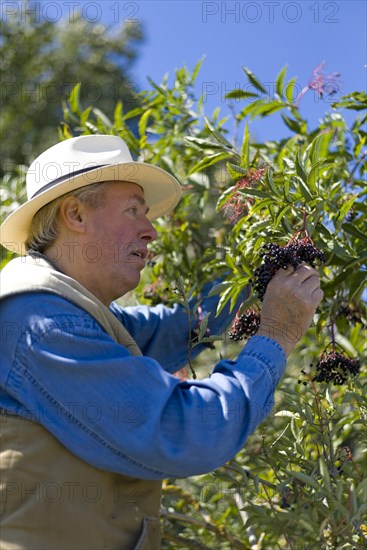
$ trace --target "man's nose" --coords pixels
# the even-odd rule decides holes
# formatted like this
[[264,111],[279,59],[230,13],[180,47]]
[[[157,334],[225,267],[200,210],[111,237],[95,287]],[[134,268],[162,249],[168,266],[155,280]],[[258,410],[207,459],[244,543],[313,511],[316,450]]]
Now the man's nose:
[[143,239],[149,242],[150,242],[156,239],[158,234],[156,230],[151,222],[147,217],[146,221],[142,236]]

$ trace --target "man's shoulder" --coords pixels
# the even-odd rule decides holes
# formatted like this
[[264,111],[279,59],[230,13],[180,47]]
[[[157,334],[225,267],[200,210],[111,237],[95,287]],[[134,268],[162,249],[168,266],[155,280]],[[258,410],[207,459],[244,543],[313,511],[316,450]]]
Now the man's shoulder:
[[1,302],[1,314],[2,322],[12,318],[26,320],[31,315],[33,318],[35,314],[41,317],[50,317],[62,314],[75,314],[88,316],[88,313],[70,301],[63,297],[52,292],[42,291],[30,291],[7,296]]

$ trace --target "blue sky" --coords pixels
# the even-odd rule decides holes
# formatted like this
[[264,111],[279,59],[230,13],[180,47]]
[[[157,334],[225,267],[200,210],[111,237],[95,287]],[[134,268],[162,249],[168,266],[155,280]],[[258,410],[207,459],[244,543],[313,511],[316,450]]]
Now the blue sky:
[[[108,0],[100,3],[104,22],[112,25],[128,19],[137,19],[143,23],[147,40],[141,48],[139,57],[134,67],[134,79],[139,90],[149,88],[147,74],[159,83],[166,72],[174,76],[174,69],[183,65],[193,68],[197,61],[205,55],[205,60],[197,81],[197,93],[207,92],[205,109],[209,115],[215,107],[221,106],[224,114],[228,113],[224,98],[225,93],[237,87],[245,88],[248,81],[241,67],[249,67],[269,89],[273,89],[276,76],[283,66],[287,65],[289,78],[297,75],[299,90],[309,82],[313,70],[322,62],[326,63],[325,74],[337,72],[341,74],[336,97],[322,100],[312,90],[302,98],[301,113],[309,121],[310,127],[315,126],[319,118],[330,109],[330,103],[342,95],[355,90],[366,89],[367,67],[366,55],[367,47],[366,31],[367,23],[366,2],[362,0],[320,1],[301,0],[296,2],[279,0],[249,1],[186,1],[150,0],[129,2]],[[268,119],[256,119],[249,128],[260,139],[276,139],[287,132],[278,114]],[[235,104],[236,109],[245,106],[244,102]],[[94,14],[90,5],[90,18]]]
[[[218,105],[225,116],[230,113],[223,95],[235,88],[247,89],[248,81],[241,67],[246,66],[260,79],[267,89],[273,90],[276,77],[280,70],[287,64],[289,78],[296,76],[298,92],[310,81],[313,71],[320,63],[325,62],[325,74],[340,73],[335,97],[322,99],[312,90],[301,99],[300,112],[309,122],[309,128],[314,128],[324,113],[330,110],[331,102],[352,91],[366,89],[367,71],[366,51],[367,5],[366,0],[300,0],[296,1],[280,0],[224,1],[172,0],[41,0],[33,1],[46,19],[58,20],[59,13],[67,17],[79,10],[86,19],[95,24],[103,23],[111,27],[136,19],[143,25],[146,41],[139,48],[139,55],[131,75],[135,90],[149,89],[148,76],[159,83],[167,72],[173,79],[175,68],[185,65],[191,70],[204,55],[205,60],[198,78],[196,89],[198,96],[206,91],[205,111],[209,116]],[[254,120],[250,125],[250,130],[256,139],[265,140],[283,138],[288,132],[278,115],[267,118]],[[3,0],[2,11],[6,15],[15,9],[16,1]],[[238,110],[247,103],[234,102],[234,107]],[[349,122],[355,114],[346,112],[346,118]],[[17,0],[20,6],[25,6],[24,0]]]

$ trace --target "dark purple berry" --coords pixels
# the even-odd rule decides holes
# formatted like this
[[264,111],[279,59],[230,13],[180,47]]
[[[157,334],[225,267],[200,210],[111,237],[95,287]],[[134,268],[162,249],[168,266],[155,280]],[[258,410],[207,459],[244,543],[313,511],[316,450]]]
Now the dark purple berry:
[[311,267],[315,267],[315,261],[324,262],[325,258],[324,253],[315,247],[308,236],[301,240],[292,240],[285,246],[281,246],[274,243],[268,243],[263,247],[267,250],[263,255],[262,265],[254,271],[254,288],[260,300],[262,300],[268,284],[278,270],[282,268],[285,269],[290,265],[295,269],[303,262],[308,263]]
[[240,315],[237,315],[229,333],[228,332],[229,338],[235,341],[241,340],[245,338],[253,336],[257,331],[259,327],[260,323],[260,315],[259,311],[252,308],[250,308]]
[[332,382],[336,385],[340,385],[346,382],[349,375],[355,376],[359,373],[360,367],[360,361],[349,357],[343,353],[335,351],[332,351],[327,353],[323,353],[316,364],[316,374],[312,380],[318,382]]

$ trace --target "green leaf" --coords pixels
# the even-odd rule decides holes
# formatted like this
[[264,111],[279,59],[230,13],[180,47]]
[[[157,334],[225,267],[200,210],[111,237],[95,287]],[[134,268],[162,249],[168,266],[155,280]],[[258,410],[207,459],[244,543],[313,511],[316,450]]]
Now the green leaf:
[[230,254],[227,253],[225,259],[225,261],[228,267],[235,271],[238,271],[235,260],[233,258]]
[[244,187],[244,188],[238,190],[237,192],[244,195],[255,196],[261,198],[265,198],[272,199],[271,195],[269,193],[248,187]]
[[210,121],[207,117],[204,117],[205,125],[206,127],[209,131],[215,138],[217,140],[224,145],[229,149],[233,149],[233,145],[218,131],[216,130]]
[[287,70],[287,64],[280,72],[277,77],[276,80],[276,90],[279,97],[283,98],[285,97],[284,90],[284,85],[285,77]]
[[214,142],[207,139],[204,139],[191,136],[186,136],[184,139],[190,143],[191,143],[201,149],[216,149],[223,150],[224,147],[222,143]]
[[69,98],[69,102],[72,112],[78,115],[80,115],[82,108],[80,102],[80,97],[81,81],[74,86],[72,90]]
[[92,112],[94,113],[98,120],[102,122],[102,123],[105,127],[105,129],[110,131],[112,129],[113,125],[111,121],[103,111],[96,107],[92,107]]
[[309,202],[313,200],[310,190],[307,185],[302,179],[302,178],[296,176],[293,178],[297,181],[298,185],[298,188],[300,192],[306,201]]
[[296,171],[299,177],[305,182],[307,181],[307,177],[303,163],[301,154],[301,150],[299,150],[295,158],[295,165]]
[[257,296],[253,294],[250,294],[242,304],[241,306],[241,310],[245,311],[247,309],[253,306],[257,303],[259,302],[259,300]]
[[119,100],[116,105],[114,111],[114,122],[115,126],[117,129],[123,126],[123,120],[122,115],[123,117],[123,104],[121,100]]
[[239,165],[228,162],[226,164],[228,170],[230,174],[234,179],[247,175],[248,171],[249,170],[246,170],[240,166]]
[[349,495],[350,507],[351,511],[353,514],[357,514],[358,512],[358,507],[356,495],[355,488],[353,484],[350,484],[349,487]]
[[281,410],[277,412],[276,412],[274,416],[286,417],[300,419],[300,417],[299,413],[294,412],[287,410]]
[[282,112],[281,116],[284,122],[289,129],[296,133],[302,133],[302,128],[301,124],[297,121],[293,119],[290,118],[283,113]]
[[[346,261],[350,259],[351,255],[350,250],[348,250],[344,244],[340,242],[334,242],[333,253],[339,258]],[[350,262],[349,263],[345,264],[345,268],[349,266]],[[352,260],[353,263],[356,260]]]
[[286,91],[285,94],[287,99],[289,103],[293,103],[294,102],[293,93],[296,81],[296,79],[294,76],[288,83],[286,87]]
[[279,224],[282,220],[285,214],[291,207],[288,205],[286,206],[280,210],[280,211],[277,215],[276,219],[273,226],[274,228],[274,229],[278,227]]
[[332,104],[332,107],[335,108],[343,107],[348,109],[359,110],[365,110],[367,107],[367,95],[365,91],[359,92],[357,91],[346,95],[342,97],[340,101]]
[[362,232],[354,225],[350,223],[344,223],[342,226],[343,230],[348,233],[363,241],[367,241],[367,234],[366,234]]
[[339,273],[330,281],[329,281],[323,285],[323,289],[326,291],[330,290],[329,289],[333,290],[342,283],[347,280],[348,280],[353,271],[352,272],[352,268],[348,269],[343,268],[343,271]]
[[340,219],[344,219],[352,207],[357,197],[355,194],[354,196],[344,203],[340,210],[340,214],[339,217]]
[[200,160],[197,164],[193,166],[188,174],[188,176],[189,176],[197,172],[199,172],[225,159],[229,158],[232,154],[225,152],[219,152],[221,153],[216,153]]
[[242,161],[244,168],[248,168],[249,160],[249,132],[248,123],[246,123],[244,134],[244,138],[241,150],[241,155]]
[[243,109],[241,111],[237,116],[237,120],[240,121],[250,114],[251,115],[258,107],[258,106],[263,104],[263,100],[258,100],[253,102],[248,105]]
[[253,102],[254,108],[250,113],[252,119],[259,115],[261,116],[265,116],[272,113],[285,108],[285,104],[281,102],[276,100],[272,101],[259,100],[256,104],[256,106]]
[[327,166],[330,165],[330,161],[324,160],[326,159],[322,159],[317,161],[313,164],[309,173],[307,176],[307,183],[312,192],[315,193],[317,192],[317,182],[322,179],[322,173]]
[[360,296],[358,295],[364,291],[366,287],[367,275],[366,271],[362,271],[356,273],[352,276],[349,278],[350,284],[349,297],[349,301],[353,301],[354,298]]
[[273,169],[271,168],[269,168],[266,173],[266,176],[265,181],[267,184],[269,188],[273,193],[274,195],[279,197],[280,195],[279,191],[275,184],[274,185],[273,176]]
[[207,314],[206,314],[200,323],[199,327],[198,336],[198,343],[203,339],[205,335],[207,330],[210,313],[210,312]]
[[217,314],[219,314],[225,306],[226,304],[230,299],[233,292],[233,286],[231,286],[225,290],[220,299],[218,305],[217,310]]
[[247,98],[258,97],[258,94],[251,92],[247,92],[243,90],[239,89],[235,89],[225,95],[225,98],[230,99],[243,99]]
[[95,125],[88,121],[85,122],[85,127],[92,133],[98,134],[99,132],[100,134],[99,128]]
[[212,296],[216,296],[220,294],[225,290],[229,288],[231,285],[229,282],[225,281],[223,282],[221,282],[214,285],[209,292],[208,296],[210,297]]
[[367,478],[364,478],[358,485],[356,488],[355,492],[358,498],[365,499],[365,498],[367,494]]
[[305,403],[305,405],[304,412],[306,417],[309,424],[310,425],[312,425],[314,421],[314,420],[311,407],[307,404],[309,403]]
[[[366,261],[367,263],[367,253],[363,253],[365,254],[361,254],[358,258],[353,258],[349,263],[348,261],[345,265],[345,269],[350,269],[348,268],[353,267],[360,264],[363,265]],[[343,246],[343,254],[345,250],[345,254],[339,257],[345,257],[346,261],[350,257],[350,253],[348,256],[348,252]],[[338,249],[341,249],[340,245]]]
[[257,89],[262,92],[266,94],[268,93],[267,91],[255,76],[248,68],[244,67],[243,68],[243,69],[247,76],[251,84]]
[[192,83],[195,83],[196,79],[198,75],[202,65],[205,60],[205,56],[203,56],[197,63],[194,68],[192,73],[191,80]]
[[60,128],[59,129],[59,135],[60,141],[65,140],[63,139],[68,139],[73,137],[73,135],[70,131],[70,127],[66,124],[62,124]]
[[222,207],[226,204],[229,199],[233,194],[234,190],[234,186],[231,186],[231,187],[227,189],[222,193],[217,202],[216,209],[217,212],[222,209]]
[[293,477],[305,484],[319,491],[320,487],[316,480],[312,477],[308,475],[303,472],[286,470],[286,473],[292,477]]
[[81,124],[86,124],[84,123],[88,120],[91,110],[92,112],[92,107],[90,106],[82,112],[80,116],[80,120]]
[[151,116],[152,110],[153,109],[149,109],[145,111],[145,112],[141,117],[139,121],[138,127],[139,131],[140,138],[141,140],[145,137],[146,129],[148,122],[149,117]]
[[167,87],[160,86],[155,83],[150,77],[147,77],[147,79],[150,84],[159,94],[165,96],[163,97],[167,97],[168,96],[168,92],[166,88]]
[[[266,199],[265,199],[256,203],[256,204],[251,207],[250,212],[252,215],[259,211],[268,207],[269,207],[274,204],[274,199],[272,198],[268,198]],[[270,224],[267,222],[266,226],[268,226]]]
[[330,477],[327,464],[326,463],[323,459],[323,458],[320,457],[319,461],[319,465],[320,473],[323,479],[325,486],[328,491],[330,490]]
[[333,130],[324,130],[319,134],[317,135],[311,143],[310,152],[309,154],[312,164],[314,164],[318,161],[327,157],[330,143],[333,135]]
[[301,518],[297,518],[297,523],[314,536],[315,530],[314,524],[310,521],[306,521],[305,519]]
[[145,112],[145,109],[140,107],[137,108],[132,110],[127,112],[127,113],[122,115],[122,119],[125,121],[138,116]]

